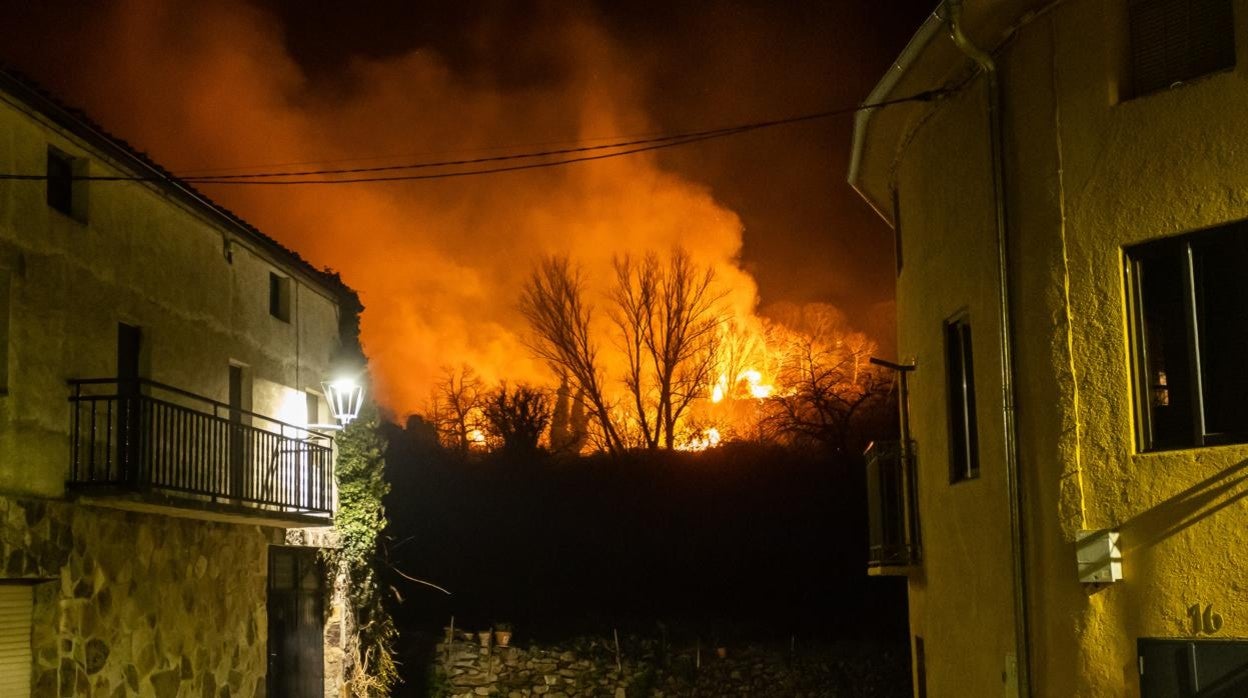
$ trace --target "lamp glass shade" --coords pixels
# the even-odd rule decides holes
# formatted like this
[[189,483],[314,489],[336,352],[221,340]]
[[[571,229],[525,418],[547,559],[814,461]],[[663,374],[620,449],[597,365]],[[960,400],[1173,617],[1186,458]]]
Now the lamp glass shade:
[[329,408],[331,415],[342,427],[346,427],[350,422],[357,418],[362,407],[364,390],[362,385],[348,379],[341,379],[329,382],[323,382],[322,386]]

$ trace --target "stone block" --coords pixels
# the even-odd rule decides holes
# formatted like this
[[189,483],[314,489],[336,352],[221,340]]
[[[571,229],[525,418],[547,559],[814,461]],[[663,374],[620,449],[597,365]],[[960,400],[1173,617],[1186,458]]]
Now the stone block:
[[93,675],[99,672],[105,665],[109,656],[110,652],[108,645],[103,641],[97,638],[93,638],[86,643],[85,652],[85,659],[86,671],[89,675]]

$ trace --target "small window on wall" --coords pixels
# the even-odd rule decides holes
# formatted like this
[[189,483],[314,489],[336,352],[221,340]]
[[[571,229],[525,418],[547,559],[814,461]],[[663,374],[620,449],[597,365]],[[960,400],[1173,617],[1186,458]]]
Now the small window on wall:
[[974,379],[972,354],[971,328],[968,315],[961,315],[946,322],[944,327],[946,360],[947,396],[950,448],[950,479],[951,483],[977,478],[979,474]]
[[291,279],[270,271],[269,278],[269,304],[270,314],[274,317],[285,322],[290,322],[291,294]]
[[1248,241],[1248,224],[1237,224],[1145,244],[1126,250],[1126,272],[1130,307],[1130,329],[1135,388],[1137,439],[1140,450],[1151,451],[1248,442],[1248,360]]
[[1128,0],[1132,92],[1136,96],[1165,89],[1201,76],[1235,67],[1234,26],[1231,0]]
[[894,237],[895,265],[897,275],[900,276],[903,268],[903,259],[901,209],[900,194],[898,189],[894,188],[892,192],[893,223]]
[[916,692],[916,698],[927,698],[926,665],[926,661],[924,639],[920,636],[914,636],[914,653]]
[[310,426],[320,424],[320,400],[318,394],[311,392],[305,392],[306,412],[306,425]]
[[7,394],[9,387],[8,360],[10,337],[10,329],[11,279],[10,272],[4,269],[0,269],[0,395]]
[[1205,640],[1142,638],[1138,641],[1138,663],[1141,698],[1185,698],[1199,696],[1230,698],[1248,695],[1248,642],[1240,640]]
[[81,222],[85,222],[87,211],[87,182],[84,178],[87,174],[87,161],[82,158],[75,158],[50,146],[47,150],[46,193],[47,204],[54,209]]

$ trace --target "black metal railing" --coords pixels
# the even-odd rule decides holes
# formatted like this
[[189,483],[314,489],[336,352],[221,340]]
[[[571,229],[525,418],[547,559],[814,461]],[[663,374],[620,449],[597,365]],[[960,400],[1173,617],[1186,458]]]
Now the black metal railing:
[[260,511],[331,515],[333,506],[332,440],[328,435],[247,411],[154,381],[105,379],[71,380],[71,486],[109,486],[130,490],[153,491],[245,506]]
[[890,441],[873,443],[865,452],[868,505],[869,568],[917,566],[921,558],[914,461],[915,447],[913,442]]

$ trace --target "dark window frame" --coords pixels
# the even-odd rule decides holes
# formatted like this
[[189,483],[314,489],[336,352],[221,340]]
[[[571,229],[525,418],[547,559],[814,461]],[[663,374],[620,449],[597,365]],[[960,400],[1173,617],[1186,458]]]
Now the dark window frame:
[[85,223],[87,218],[87,185],[88,165],[86,159],[77,157],[49,145],[47,149],[46,166],[45,195],[47,205],[52,209],[81,223]]
[[292,281],[291,277],[280,274],[274,271],[269,272],[269,312],[271,316],[283,322],[289,323],[291,319],[291,311]]
[[894,238],[895,266],[896,274],[899,278],[903,270],[904,261],[903,258],[903,243],[901,223],[901,205],[899,189],[893,187],[892,192],[893,226]]
[[1248,641],[1236,638],[1171,638],[1141,637],[1136,640],[1140,694],[1142,698],[1176,698],[1195,695],[1223,698],[1242,694],[1248,684]]
[[980,477],[978,436],[974,379],[972,331],[969,312],[963,311],[943,322],[943,338],[946,374],[946,404],[949,440],[949,476],[951,484],[976,479]]
[[10,384],[9,361],[12,326],[11,320],[13,303],[12,292],[12,273],[7,269],[0,266],[0,396],[8,395]]
[[[1248,443],[1248,424],[1237,430],[1215,430],[1216,424],[1234,420],[1219,413],[1218,392],[1227,379],[1225,365],[1221,381],[1209,379],[1214,372],[1209,370],[1222,345],[1213,341],[1219,326],[1207,308],[1219,294],[1210,292],[1202,266],[1219,251],[1212,246],[1236,241],[1248,246],[1248,223],[1236,222],[1131,246],[1123,250],[1123,266],[1128,315],[1128,335],[1137,451],[1158,452],[1234,444]],[[1180,316],[1184,331],[1159,338],[1153,335],[1148,317],[1150,312],[1165,312],[1146,306],[1145,298],[1165,283],[1152,281],[1147,267],[1168,263],[1178,266],[1182,313],[1172,313],[1170,320]],[[1153,359],[1154,347],[1168,340],[1171,351],[1180,338],[1183,352],[1177,361],[1161,363],[1156,381],[1152,375],[1159,366]],[[1175,433],[1173,424],[1164,423],[1168,417],[1189,428],[1184,432]],[[1164,415],[1157,408],[1176,405],[1176,414]],[[1248,381],[1248,363],[1240,374]],[[1162,374],[1169,374],[1163,383]]]

